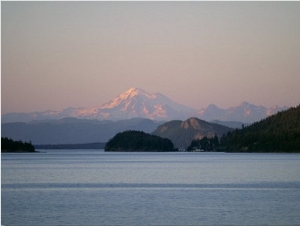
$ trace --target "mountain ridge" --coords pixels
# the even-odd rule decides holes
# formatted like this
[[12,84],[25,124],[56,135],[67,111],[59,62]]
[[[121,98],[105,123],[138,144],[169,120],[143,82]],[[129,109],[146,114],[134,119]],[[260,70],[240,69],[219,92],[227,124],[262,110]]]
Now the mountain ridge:
[[220,108],[213,104],[210,105],[206,108],[201,109],[198,113],[197,117],[207,121],[229,121],[242,122],[248,124],[258,121],[276,113],[280,111],[286,110],[290,107],[285,106],[283,107],[273,106],[269,108],[265,107],[261,105],[258,106],[245,101],[240,104],[236,106],[225,109]]
[[152,120],[165,121],[176,120],[174,119],[183,120],[190,117],[197,117],[207,121],[219,120],[220,121],[237,121],[245,123],[253,123],[282,110],[286,110],[288,107],[282,107],[275,106],[268,108],[251,104],[247,102],[244,102],[237,106],[226,109],[220,108],[213,104],[199,110],[177,103],[161,93],[149,93],[142,89],[138,88],[131,88],[115,97],[111,100],[97,107],[83,108],[84,107],[79,108],[69,107],[60,111],[47,110],[45,111],[25,113],[15,113],[17,112],[3,114],[1,117],[2,123],[17,122],[29,122],[33,120],[39,120],[60,119],[68,117],[73,117],[81,119],[86,119],[109,120],[116,121],[124,119],[139,118],[147,118]]

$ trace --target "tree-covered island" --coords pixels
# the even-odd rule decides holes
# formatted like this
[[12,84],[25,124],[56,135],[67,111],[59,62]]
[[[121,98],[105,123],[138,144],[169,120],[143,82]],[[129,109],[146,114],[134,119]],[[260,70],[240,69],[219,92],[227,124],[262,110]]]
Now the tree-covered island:
[[106,143],[105,150],[105,151],[109,151],[132,152],[168,152],[177,151],[177,149],[175,149],[173,144],[170,140],[166,138],[162,138],[155,135],[148,134],[144,132],[138,131],[126,131],[117,134],[110,140]]
[[1,137],[1,151],[2,153],[9,152],[36,152],[35,149],[35,147],[30,143],[32,142],[27,143],[29,142],[15,141],[13,140],[5,137]]

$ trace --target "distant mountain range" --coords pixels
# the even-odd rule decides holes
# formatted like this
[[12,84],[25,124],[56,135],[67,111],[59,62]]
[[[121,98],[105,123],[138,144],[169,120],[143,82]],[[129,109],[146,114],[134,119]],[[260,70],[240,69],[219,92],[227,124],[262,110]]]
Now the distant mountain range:
[[238,106],[225,109],[218,108],[216,105],[210,105],[206,108],[199,110],[177,103],[160,93],[152,94],[138,88],[130,88],[125,92],[99,107],[87,108],[68,108],[61,111],[55,111],[49,110],[41,112],[23,113],[11,113],[3,114],[1,118],[3,123],[14,122],[29,122],[35,120],[45,120],[62,119],[68,117],[83,119],[112,120],[114,121],[135,118],[145,118],[158,121],[181,120],[191,117],[197,117],[207,121],[217,120],[222,121],[232,121],[246,123],[251,123],[265,118],[282,110],[285,110],[289,107],[282,107],[275,106],[271,108],[267,108],[262,106],[258,106],[244,102]]
[[288,109],[288,107],[287,106],[283,107],[274,106],[270,108],[267,108],[263,106],[258,106],[251,104],[247,102],[244,102],[239,105],[235,107],[231,107],[227,109],[218,108],[216,105],[212,104],[210,105],[206,108],[202,109],[198,112],[197,117],[207,121],[219,120],[220,121],[233,121],[247,123],[252,123],[256,121],[258,121],[274,114],[280,111],[282,111]]
[[27,123],[22,122],[4,123],[1,126],[1,136],[10,138],[16,140],[27,141],[27,142],[31,141],[34,145],[47,144],[81,144],[99,142],[106,142],[110,139],[117,133],[129,130],[134,130],[143,131],[147,133],[153,132],[161,122],[151,121],[153,120],[139,118],[115,121],[105,121],[71,118],[66,118],[58,120],[38,121],[34,121]]

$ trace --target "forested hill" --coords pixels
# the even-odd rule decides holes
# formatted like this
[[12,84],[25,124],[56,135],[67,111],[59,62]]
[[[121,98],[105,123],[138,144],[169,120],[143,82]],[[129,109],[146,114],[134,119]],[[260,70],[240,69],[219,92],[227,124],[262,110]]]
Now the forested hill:
[[152,151],[160,152],[175,151],[173,143],[168,139],[167,138],[163,138],[143,132],[139,131],[126,131],[117,134],[107,143],[105,147],[105,151],[139,151],[141,152]]
[[242,129],[236,130],[230,132],[225,136],[221,140],[221,144],[225,147],[228,152],[300,152],[300,105],[297,107],[291,108],[287,110],[280,112],[276,114]]
[[159,126],[152,134],[165,138],[167,138],[171,140],[176,148],[181,148],[186,149],[191,144],[192,140],[198,140],[204,137],[213,138],[216,134],[219,138],[224,134],[233,129],[228,127],[212,123],[207,122],[197,118],[193,117],[183,121],[179,120],[175,120],[167,122]]

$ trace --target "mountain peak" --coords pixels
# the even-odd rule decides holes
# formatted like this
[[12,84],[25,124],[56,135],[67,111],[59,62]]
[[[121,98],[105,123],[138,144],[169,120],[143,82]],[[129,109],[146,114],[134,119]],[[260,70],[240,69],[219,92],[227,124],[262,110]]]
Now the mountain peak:
[[122,94],[132,94],[145,93],[145,91],[139,88],[133,87],[131,88],[130,88],[126,91]]
[[149,98],[153,98],[156,96],[153,94],[151,94],[147,92],[142,89],[133,87],[134,88],[130,88],[119,96],[117,96],[123,100],[125,100],[129,98],[133,98],[137,96],[145,96]]
[[248,106],[253,105],[247,102],[247,101],[243,101],[239,106]]
[[126,91],[124,92],[146,92],[144,90],[136,87],[132,87],[130,88]]
[[148,93],[142,89],[133,87],[113,99],[109,102],[99,107],[97,111],[99,116],[106,118],[115,119],[123,119],[134,118],[138,117],[159,120],[164,120],[176,118],[184,118],[187,114],[191,112],[190,108],[176,103],[171,100],[162,94],[158,93]]

